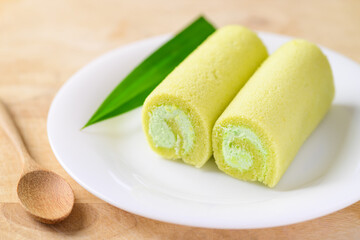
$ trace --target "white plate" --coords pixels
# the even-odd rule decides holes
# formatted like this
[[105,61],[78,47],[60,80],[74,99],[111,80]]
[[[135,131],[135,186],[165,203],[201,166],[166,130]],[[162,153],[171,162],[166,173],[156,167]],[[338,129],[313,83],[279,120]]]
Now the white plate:
[[[79,131],[111,90],[145,57],[171,36],[167,35],[148,39],[117,49],[95,60],[75,74],[59,91],[50,108],[47,126],[50,144],[58,160],[65,170],[82,186],[96,196],[115,206],[136,214],[159,220],[178,224],[214,228],[257,228],[277,226],[295,223],[319,217],[341,209],[360,199],[360,65],[333,51],[323,48],[330,61],[335,76],[336,98],[330,111],[320,125],[306,142],[276,188],[270,189],[258,184],[239,181],[230,177],[219,171],[212,158],[201,170],[178,162],[161,159],[149,149],[142,131],[140,114],[141,108],[120,116]],[[267,33],[258,33],[271,53],[291,38]]]

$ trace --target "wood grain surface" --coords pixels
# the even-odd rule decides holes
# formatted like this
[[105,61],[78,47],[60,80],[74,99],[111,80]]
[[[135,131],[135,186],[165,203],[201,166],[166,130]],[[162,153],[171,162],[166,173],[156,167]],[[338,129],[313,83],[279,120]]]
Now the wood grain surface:
[[80,68],[99,55],[127,43],[149,37],[178,30],[202,12],[219,27],[228,24],[242,24],[253,29],[301,37],[333,49],[355,60],[360,62],[360,0],[309,0],[299,1],[277,0],[268,1],[262,0],[227,0],[221,1],[203,0],[199,1],[133,0],[122,1],[108,0],[99,1],[91,0],[0,0],[0,97],[7,105],[15,119],[24,137],[25,142],[32,156],[43,166],[61,175],[69,181],[74,190],[76,197],[75,207],[69,218],[63,222],[53,226],[48,226],[34,221],[21,209],[16,196],[16,184],[21,171],[21,163],[14,148],[4,133],[0,129],[0,239],[207,239],[360,239],[360,202],[337,212],[321,218],[293,225],[268,229],[248,230],[218,230],[187,227],[160,222],[134,215],[111,206],[90,194],[69,177],[56,160],[48,142],[46,128],[46,118],[52,99],[63,83]]

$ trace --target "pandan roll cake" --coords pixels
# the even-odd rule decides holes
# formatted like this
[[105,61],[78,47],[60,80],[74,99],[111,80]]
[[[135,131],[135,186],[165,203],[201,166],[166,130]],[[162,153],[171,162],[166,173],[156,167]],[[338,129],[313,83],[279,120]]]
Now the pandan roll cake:
[[230,102],[267,56],[266,48],[254,32],[240,26],[226,26],[216,31],[207,39],[177,67],[168,75],[146,99],[142,111],[143,128],[148,141],[152,149],[161,156],[168,159],[181,159],[188,164],[200,167],[209,159],[212,154],[211,134],[214,123]]
[[317,46],[304,40],[294,40],[281,47],[265,61],[240,91],[216,122],[213,131],[213,140],[214,156],[219,169],[236,178],[248,181],[259,181],[270,187],[274,187],[278,182],[292,161],[299,149],[306,139],[316,127],[329,109],[334,96],[334,88],[332,72],[328,60]]

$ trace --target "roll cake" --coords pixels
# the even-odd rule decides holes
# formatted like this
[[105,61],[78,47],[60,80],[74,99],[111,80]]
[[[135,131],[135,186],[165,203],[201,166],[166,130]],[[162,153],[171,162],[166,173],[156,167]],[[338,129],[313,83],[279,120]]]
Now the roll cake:
[[243,27],[233,25],[220,28],[210,36],[160,83],[146,99],[142,111],[143,130],[152,149],[161,156],[168,159],[181,159],[188,164],[200,167],[212,156],[212,144],[211,137],[212,129],[216,120],[234,97],[268,55],[265,46],[255,33]]
[[249,181],[259,181],[270,187],[274,187],[278,182],[294,158],[303,143],[320,122],[330,107],[334,96],[334,86],[332,72],[328,61],[326,57],[317,46],[304,40],[293,40],[279,48],[275,53],[270,56],[254,74],[229,105],[216,122],[213,129],[213,142],[214,156],[219,169],[236,178]]

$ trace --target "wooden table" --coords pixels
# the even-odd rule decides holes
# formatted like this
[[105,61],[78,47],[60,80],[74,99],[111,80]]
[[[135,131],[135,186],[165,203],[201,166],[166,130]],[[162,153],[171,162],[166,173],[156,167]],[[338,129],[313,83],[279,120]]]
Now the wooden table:
[[90,194],[69,177],[56,160],[48,143],[46,128],[46,120],[49,107],[55,94],[73,73],[96,57],[123,44],[149,37],[178,30],[202,12],[219,27],[228,24],[242,24],[256,30],[261,30],[305,38],[333,49],[360,62],[360,0],[321,0],[289,1],[285,0],[257,1],[234,0],[218,1],[205,0],[199,1],[156,1],[74,0],[0,0],[0,97],[8,106],[24,136],[27,145],[32,156],[42,165],[62,175],[69,181],[75,192],[76,202],[73,212],[67,220],[54,226],[48,226],[34,221],[23,211],[18,202],[15,189],[18,177],[21,170],[20,161],[7,137],[0,130],[0,151],[1,155],[0,180],[0,239],[62,239],[66,238],[81,239],[264,239],[360,239],[360,202],[340,211],[318,219],[293,225],[275,228],[255,230],[218,230],[187,227],[164,223],[137,216],[111,206]]

